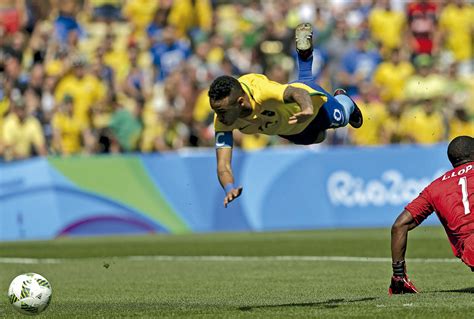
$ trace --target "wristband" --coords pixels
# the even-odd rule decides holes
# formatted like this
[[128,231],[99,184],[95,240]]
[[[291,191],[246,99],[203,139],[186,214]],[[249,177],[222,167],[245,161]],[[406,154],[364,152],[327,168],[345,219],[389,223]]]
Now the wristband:
[[398,261],[393,263],[392,262],[393,275],[395,276],[404,277],[405,275],[405,261]]
[[226,194],[230,192],[231,190],[235,188],[234,184],[233,183],[229,183],[224,186],[224,191],[225,189]]

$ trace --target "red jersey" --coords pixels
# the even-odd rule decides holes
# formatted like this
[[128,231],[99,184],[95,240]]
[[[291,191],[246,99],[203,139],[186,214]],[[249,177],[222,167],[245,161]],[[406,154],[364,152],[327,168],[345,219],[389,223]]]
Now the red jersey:
[[447,234],[454,253],[457,257],[461,257],[464,239],[474,232],[474,162],[470,162],[454,168],[435,180],[420,193],[418,197],[408,204],[405,208],[413,217],[418,225],[425,219],[434,211],[435,211]]

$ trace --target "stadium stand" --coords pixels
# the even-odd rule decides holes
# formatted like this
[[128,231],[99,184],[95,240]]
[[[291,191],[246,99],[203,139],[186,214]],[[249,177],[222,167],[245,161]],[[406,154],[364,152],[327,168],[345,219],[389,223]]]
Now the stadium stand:
[[[474,7],[470,1],[345,1],[263,0],[259,1],[163,0],[0,0],[0,156],[5,162],[34,156],[130,152],[160,152],[186,147],[213,146],[213,117],[207,97],[208,84],[217,76],[227,74],[236,76],[251,72],[263,72],[273,80],[284,83],[292,80],[295,72],[293,28],[302,21],[312,22],[315,30],[314,72],[322,86],[329,90],[342,86],[354,97],[366,115],[365,126],[359,131],[347,129],[329,134],[326,144],[376,145],[394,143],[436,143],[460,135],[474,136],[474,36]],[[286,142],[278,138],[263,136],[236,136],[236,144],[248,151]]]

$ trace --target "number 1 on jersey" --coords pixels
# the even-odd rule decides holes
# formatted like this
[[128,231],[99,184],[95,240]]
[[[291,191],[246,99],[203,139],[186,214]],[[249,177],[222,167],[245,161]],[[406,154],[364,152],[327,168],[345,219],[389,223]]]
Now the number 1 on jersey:
[[467,182],[467,177],[463,177],[459,179],[458,185],[461,185],[462,195],[462,200],[464,208],[464,213],[467,214],[465,215],[470,214],[470,208],[468,199]]

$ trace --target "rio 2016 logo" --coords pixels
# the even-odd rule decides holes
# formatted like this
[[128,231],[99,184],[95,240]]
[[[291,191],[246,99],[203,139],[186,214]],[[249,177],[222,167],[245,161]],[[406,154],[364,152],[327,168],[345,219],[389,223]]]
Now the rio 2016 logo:
[[368,206],[399,205],[403,205],[414,199],[431,181],[434,178],[442,174],[442,171],[438,171],[433,178],[425,177],[418,179],[405,177],[397,170],[387,170],[378,178],[367,180],[354,176],[350,172],[344,171],[337,171],[330,175],[327,184],[327,192],[331,203],[337,206],[355,207],[356,206],[364,207]]

